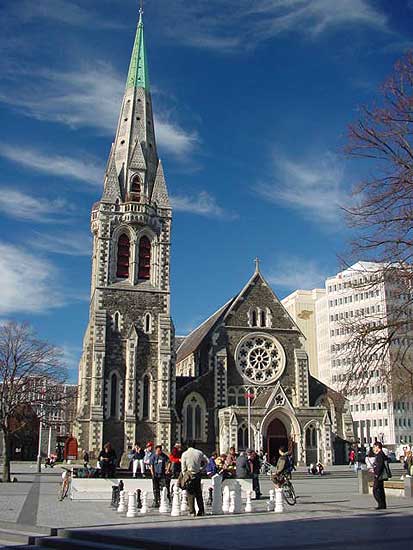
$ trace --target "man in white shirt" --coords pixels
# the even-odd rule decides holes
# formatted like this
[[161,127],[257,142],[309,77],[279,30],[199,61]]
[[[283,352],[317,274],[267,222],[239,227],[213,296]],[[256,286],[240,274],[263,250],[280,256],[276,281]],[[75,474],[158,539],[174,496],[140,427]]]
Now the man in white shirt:
[[195,498],[198,506],[198,516],[202,516],[205,514],[201,483],[201,472],[208,463],[208,459],[203,452],[190,446],[182,455],[181,460],[182,474],[184,479],[186,478],[190,478],[189,486],[187,490],[188,494],[188,501],[189,511],[191,515],[195,516]]

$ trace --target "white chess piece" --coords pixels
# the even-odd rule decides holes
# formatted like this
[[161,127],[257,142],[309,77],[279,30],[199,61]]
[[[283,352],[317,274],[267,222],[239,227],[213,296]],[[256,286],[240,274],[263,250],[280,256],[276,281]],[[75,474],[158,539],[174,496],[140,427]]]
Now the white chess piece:
[[215,474],[212,478],[213,488],[213,495],[212,508],[211,513],[214,515],[223,514],[223,507],[222,484],[222,478],[219,474]]
[[140,514],[145,514],[148,512],[147,499],[147,492],[145,491],[144,490],[141,494],[142,505],[140,510]]
[[228,486],[226,485],[223,490],[222,505],[222,512],[225,513],[229,513],[230,501],[230,491]]
[[247,491],[246,496],[246,501],[245,512],[248,513],[252,512],[253,511],[252,509],[251,492],[252,491]]
[[177,484],[175,484],[173,488],[172,508],[171,512],[171,516],[180,516],[180,500],[179,489]]
[[159,513],[169,513],[170,509],[167,496],[167,489],[165,486],[162,490],[161,495],[160,507],[159,508]]
[[230,490],[230,503],[228,513],[233,514],[235,513],[235,490]]
[[282,513],[284,510],[282,489],[278,487],[275,491],[275,505],[274,512],[278,513]]
[[126,500],[126,493],[123,489],[121,492],[120,490],[120,495],[119,504],[117,510],[118,513],[124,513],[127,511]]
[[128,509],[126,514],[126,518],[127,517],[133,518],[137,516],[137,496],[135,492],[129,492],[128,497]]
[[274,511],[275,505],[275,492],[272,488],[269,492],[269,500],[267,503],[267,511]]
[[182,490],[181,495],[181,502],[180,509],[181,515],[187,514],[188,512],[188,501],[187,492],[186,490]]

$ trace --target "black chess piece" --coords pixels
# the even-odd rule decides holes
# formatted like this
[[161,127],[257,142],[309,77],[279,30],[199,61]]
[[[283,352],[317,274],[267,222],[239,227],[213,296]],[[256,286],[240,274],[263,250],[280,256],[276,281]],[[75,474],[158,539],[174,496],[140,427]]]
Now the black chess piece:
[[208,506],[212,506],[213,498],[213,489],[211,486],[208,490],[209,495],[208,497],[207,504]]
[[139,488],[137,491],[137,507],[138,509],[142,508],[141,491]]

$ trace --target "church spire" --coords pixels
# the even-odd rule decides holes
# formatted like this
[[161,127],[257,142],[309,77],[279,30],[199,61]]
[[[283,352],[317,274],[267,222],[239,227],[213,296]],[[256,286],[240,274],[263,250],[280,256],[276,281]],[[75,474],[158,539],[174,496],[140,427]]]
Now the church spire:
[[141,87],[148,91],[149,91],[149,80],[147,58],[144,39],[143,10],[142,3],[139,12],[139,19],[133,48],[130,63],[126,86],[126,88],[136,88]]

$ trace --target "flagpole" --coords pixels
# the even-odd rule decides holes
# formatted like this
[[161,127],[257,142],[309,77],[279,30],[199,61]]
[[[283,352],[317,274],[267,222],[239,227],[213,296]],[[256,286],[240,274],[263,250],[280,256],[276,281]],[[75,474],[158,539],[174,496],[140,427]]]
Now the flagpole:
[[251,449],[251,401],[250,394],[248,391],[247,403],[248,401],[248,448]]

